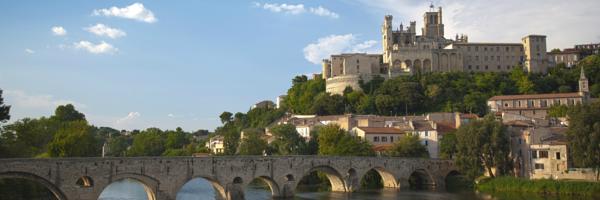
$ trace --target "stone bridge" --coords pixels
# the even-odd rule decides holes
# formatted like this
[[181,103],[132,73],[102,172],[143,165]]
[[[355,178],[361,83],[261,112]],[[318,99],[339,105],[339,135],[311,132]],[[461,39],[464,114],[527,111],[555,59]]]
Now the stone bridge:
[[113,158],[71,158],[49,159],[0,159],[0,178],[20,178],[37,182],[45,186],[60,200],[97,199],[101,193],[109,184],[124,179],[133,179],[143,184],[150,200],[175,200],[178,192],[182,186],[192,179],[201,177],[209,181],[215,189],[217,199],[244,200],[244,188],[253,180],[260,179],[269,185],[274,198],[282,198],[293,197],[297,185],[303,177],[315,171],[326,173],[334,192],[351,192],[359,189],[362,177],[372,169],[379,173],[384,183],[384,187],[402,189],[409,187],[409,180],[411,176],[418,178],[420,182],[430,188],[445,189],[445,178],[450,174],[457,173],[451,160],[382,157],[342,157],[320,156],[232,156],[230,157],[135,157]]

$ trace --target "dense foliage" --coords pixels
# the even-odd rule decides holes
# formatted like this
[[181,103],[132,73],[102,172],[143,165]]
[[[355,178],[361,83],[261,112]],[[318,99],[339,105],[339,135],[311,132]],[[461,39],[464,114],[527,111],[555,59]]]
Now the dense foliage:
[[404,157],[427,158],[429,157],[429,153],[425,146],[422,144],[417,135],[407,135],[398,140],[387,153],[391,156]]
[[318,134],[318,155],[336,155],[359,156],[366,156],[375,155],[371,144],[366,141],[356,137],[352,136],[335,124],[331,124],[320,128]]
[[591,104],[578,105],[568,110],[569,126],[567,133],[568,140],[569,142],[568,147],[574,162],[578,166],[595,168],[597,177],[600,176],[600,102],[595,102]]
[[483,120],[470,122],[469,124],[461,126],[456,132],[457,150],[455,154],[455,159],[456,163],[463,173],[469,177],[474,178],[479,176],[484,172],[493,177],[500,175],[507,174],[511,167],[511,161],[509,157],[510,153],[510,143],[508,134],[504,125],[500,122],[495,120],[493,115],[487,115]]
[[350,88],[346,88],[343,95],[333,95],[325,93],[325,80],[319,77],[308,80],[305,75],[294,78],[292,87],[288,90],[284,105],[291,113],[300,114],[314,114],[325,115],[349,113],[389,115],[420,114],[430,112],[455,112],[474,113],[484,116],[487,112],[486,100],[495,95],[570,92],[577,92],[580,67],[584,68],[589,81],[591,97],[600,97],[600,56],[587,56],[576,67],[567,68],[562,63],[551,69],[547,74],[526,73],[519,67],[507,73],[490,72],[480,73],[458,72],[418,74],[413,76],[402,76],[387,80],[380,77],[367,82],[360,82],[362,91],[354,91]]

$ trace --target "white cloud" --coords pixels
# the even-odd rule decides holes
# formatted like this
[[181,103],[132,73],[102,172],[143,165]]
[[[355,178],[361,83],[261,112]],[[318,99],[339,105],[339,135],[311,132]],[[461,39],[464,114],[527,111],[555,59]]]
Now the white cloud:
[[[597,35],[600,30],[600,26],[593,26],[589,24],[596,24],[600,14],[596,8],[600,7],[600,1],[594,0],[581,0],[576,2],[557,0],[532,0],[528,1],[516,0],[470,1],[464,0],[460,1],[454,0],[439,0],[435,6],[442,6],[445,28],[445,38],[453,38],[456,34],[464,33],[468,35],[470,42],[504,42],[519,43],[521,38],[530,34],[542,34],[547,35],[548,49],[555,48],[566,48],[571,47],[575,44],[597,42]],[[396,28],[400,22],[406,24],[410,21],[417,20],[417,31],[422,27],[422,14],[428,10],[429,2],[418,0],[355,0],[371,8],[376,14],[381,16],[381,22],[385,14],[393,14]]]
[[321,16],[335,18],[335,19],[339,18],[339,14],[338,14],[327,9],[321,6],[316,7],[318,8],[310,8],[310,12],[316,15]]
[[346,53],[378,53],[380,50],[374,47],[378,42],[374,40],[363,41],[365,42],[359,42],[356,36],[352,34],[346,34],[344,35],[332,35],[317,39],[319,40],[315,43],[308,44],[303,50],[305,58],[310,62],[315,64],[319,64],[323,61],[321,60],[329,57],[333,54]]
[[94,54],[100,54],[113,53],[118,51],[118,49],[114,47],[110,44],[103,41],[101,43],[95,44],[88,41],[79,41],[81,42],[74,43],[74,48],[78,49],[82,49]]
[[66,28],[65,30],[62,26],[53,26],[51,29],[52,33],[57,36],[63,36],[67,34]]
[[117,119],[116,124],[125,124],[130,123],[135,120],[139,118],[142,115],[138,112],[129,112],[127,116]]
[[152,11],[146,9],[142,3],[135,3],[123,8],[114,7],[103,9],[98,9],[93,11],[92,15],[97,16],[101,15],[111,17],[117,17],[136,20],[148,23],[153,23],[157,21]]
[[29,54],[33,54],[36,52],[34,50],[27,48],[23,51],[25,51],[25,53]]
[[169,113],[167,116],[171,118],[175,118],[177,116],[173,115],[175,114]]
[[35,95],[29,94],[24,91],[20,90],[5,90],[4,93],[6,96],[6,102],[10,105],[14,106],[13,110],[30,109],[40,109],[51,110],[55,109],[58,105],[72,104],[78,108],[83,108],[87,107],[85,104],[79,103],[71,100],[59,99],[56,98],[51,95],[44,94],[40,95]]
[[103,24],[96,24],[96,25],[85,28],[83,29],[85,30],[96,35],[101,36],[105,36],[114,39],[120,37],[126,36],[126,34],[125,32],[121,30],[116,28],[112,28]]
[[265,3],[253,2],[253,6],[266,10],[277,13],[282,13],[286,14],[297,15],[302,14],[308,12],[318,16],[329,17],[338,19],[340,15],[332,11],[321,6],[316,7],[309,7],[308,9],[302,4],[289,4]]

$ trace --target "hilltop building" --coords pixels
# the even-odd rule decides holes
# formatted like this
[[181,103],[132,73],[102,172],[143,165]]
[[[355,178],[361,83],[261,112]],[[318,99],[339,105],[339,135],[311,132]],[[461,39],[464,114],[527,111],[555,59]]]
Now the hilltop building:
[[416,22],[412,20],[406,28],[402,23],[399,27],[393,27],[392,23],[393,17],[390,15],[386,15],[381,29],[383,54],[349,53],[334,55],[322,61],[322,76],[326,81],[326,91],[333,94],[342,94],[345,87],[351,87],[355,90],[360,90],[359,81],[369,81],[376,75],[387,79],[402,75],[408,75],[416,73],[461,71],[472,72],[498,72],[509,71],[518,66],[522,65],[527,72],[546,72],[549,62],[546,53],[546,35],[530,35],[523,37],[519,43],[470,43],[467,35],[456,35],[453,39],[445,37],[442,10],[441,6],[435,12],[432,5],[431,10],[423,15],[424,26],[421,30],[421,35],[417,35]]
[[587,44],[575,45],[574,48],[568,48],[561,51],[552,52],[548,52],[549,58],[552,65],[563,63],[569,68],[574,66],[581,60],[588,56],[593,55],[600,55],[600,42],[595,44]]
[[579,91],[575,93],[560,93],[538,94],[512,95],[504,95],[491,97],[487,102],[488,106],[492,112],[516,114],[532,118],[542,119],[546,118],[548,109],[554,105],[574,105],[588,102],[590,98],[588,82],[583,68],[581,68],[579,83]]

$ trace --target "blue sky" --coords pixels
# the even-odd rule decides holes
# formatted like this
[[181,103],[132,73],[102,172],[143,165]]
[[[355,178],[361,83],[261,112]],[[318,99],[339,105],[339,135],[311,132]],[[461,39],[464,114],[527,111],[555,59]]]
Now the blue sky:
[[[187,130],[212,129],[219,125],[218,115],[223,111],[246,112],[253,103],[266,99],[273,100],[288,89],[294,75],[320,72],[318,61],[330,54],[344,52],[380,52],[380,25],[385,14],[394,14],[395,25],[416,19],[419,29],[422,13],[428,9],[429,1],[377,0],[298,1],[150,1],[22,1],[0,1],[0,7],[4,8],[0,18],[0,88],[4,90],[5,102],[11,106],[12,121],[25,117],[49,116],[58,104],[73,103],[95,125],[127,129],[154,127],[173,129],[179,126]],[[565,48],[576,44],[600,41],[600,28],[593,25],[600,17],[595,8],[600,7],[599,1],[587,0],[565,2],[556,0],[544,1],[458,1],[440,0],[433,3],[443,6],[447,38],[459,33],[468,34],[471,41],[484,42],[519,42],[521,37],[530,34],[548,34],[548,48]]]

